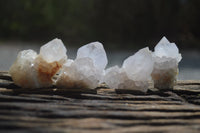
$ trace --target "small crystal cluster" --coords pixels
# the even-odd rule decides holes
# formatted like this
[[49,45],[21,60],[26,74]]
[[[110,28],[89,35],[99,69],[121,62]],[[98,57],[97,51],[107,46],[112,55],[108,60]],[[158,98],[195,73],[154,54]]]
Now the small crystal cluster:
[[[35,88],[50,87],[54,83],[59,88],[90,88],[94,89],[100,84],[104,82],[111,88],[122,89],[131,89],[146,92],[148,88],[148,81],[152,78],[154,82],[155,87],[161,89],[172,88],[174,85],[178,71],[178,64],[181,59],[178,49],[174,43],[170,43],[164,36],[163,38],[156,46],[154,52],[151,52],[148,47],[142,49],[137,52],[133,55],[124,60],[122,67],[114,66],[105,70],[106,66],[108,62],[106,53],[102,44],[98,42],[93,42],[83,46],[78,49],[76,60],[68,59],[66,54],[67,50],[61,40],[55,39],[44,45],[40,49],[40,53],[38,54],[32,50],[26,50],[22,51],[18,54],[17,59],[11,67],[9,71],[15,84],[24,88]],[[56,81],[52,80],[56,73],[58,76]]]
[[37,88],[48,87],[52,86],[53,80],[52,81],[53,76],[57,73],[62,66],[64,62],[65,62],[67,58],[66,51],[67,51],[64,45],[61,40],[57,39],[54,39],[41,47],[40,49],[40,53],[38,55],[35,51],[31,50],[27,50],[21,51],[18,55],[16,60],[9,70],[9,72],[15,84],[24,88]]
[[106,70],[104,78],[104,82],[109,86],[113,88],[124,89],[130,89],[139,90],[145,92],[147,91],[148,87],[148,81],[150,78],[154,63],[153,60],[151,52],[149,49],[150,48],[143,48],[133,55],[127,58],[123,63],[122,68],[120,68],[117,66],[112,67]]
[[154,49],[153,57],[155,62],[153,71],[151,75],[154,82],[154,86],[155,88],[164,89],[172,89],[176,82],[176,77],[178,74],[178,64],[182,58],[177,47],[175,43],[171,43],[164,37],[163,37]]
[[104,49],[102,44],[98,42],[95,42],[85,45],[78,49],[77,56],[75,60],[74,61],[72,60],[66,62],[63,67],[60,75],[56,83],[56,85],[60,88],[96,88],[100,82],[102,78],[103,74],[103,72],[108,62],[107,59],[106,53]]

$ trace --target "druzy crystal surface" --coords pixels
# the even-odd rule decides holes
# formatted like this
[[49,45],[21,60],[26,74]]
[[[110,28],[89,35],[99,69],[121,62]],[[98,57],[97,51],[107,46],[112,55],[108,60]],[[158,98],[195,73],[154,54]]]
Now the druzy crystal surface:
[[109,87],[119,89],[130,89],[137,90],[141,91],[146,92],[148,88],[148,81],[152,72],[154,63],[151,51],[147,48],[143,48],[133,55],[127,58],[123,63],[122,68],[120,68],[117,66],[112,67],[106,70],[104,78],[104,81]]
[[83,46],[78,49],[77,56],[75,60],[70,60],[66,62],[63,67],[60,75],[56,83],[56,85],[60,88],[88,88],[93,89],[97,87],[101,80],[103,75],[103,72],[106,66],[108,61],[107,60],[106,52],[105,51],[102,44],[98,42],[94,42]]
[[61,68],[67,57],[66,54],[66,49],[61,40],[57,39],[55,39],[42,46],[39,54],[32,50],[27,50],[21,51],[18,55],[16,60],[9,70],[9,72],[15,84],[23,88],[36,88],[47,87],[51,86],[53,81],[52,78],[58,71]]
[[15,84],[25,88],[34,88],[31,86],[37,86],[38,83],[36,73],[34,67],[34,62],[37,57],[37,53],[35,51],[31,50],[26,50],[19,52],[19,53],[16,60],[12,66],[11,67],[9,71]]
[[154,49],[154,51],[153,55],[155,64],[154,63],[154,68],[152,74],[152,78],[154,82],[154,87],[161,89],[172,89],[176,82],[177,77],[178,73],[178,64],[182,58],[177,47],[175,43],[171,43],[164,37],[163,37]]

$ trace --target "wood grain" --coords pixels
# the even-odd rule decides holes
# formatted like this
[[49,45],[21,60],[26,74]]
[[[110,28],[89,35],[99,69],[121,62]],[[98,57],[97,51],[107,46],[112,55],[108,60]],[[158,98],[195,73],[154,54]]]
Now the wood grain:
[[54,85],[50,88],[32,89],[23,89],[13,84],[11,77],[7,72],[0,72],[0,133],[23,132],[73,132],[71,133],[80,132],[88,132],[96,133],[103,132],[119,133],[126,132],[153,132],[200,132],[200,81],[179,81],[173,90],[160,91],[152,86],[151,82],[147,93],[143,93],[129,90],[121,90],[109,89],[106,85],[102,85],[95,89],[57,89]]

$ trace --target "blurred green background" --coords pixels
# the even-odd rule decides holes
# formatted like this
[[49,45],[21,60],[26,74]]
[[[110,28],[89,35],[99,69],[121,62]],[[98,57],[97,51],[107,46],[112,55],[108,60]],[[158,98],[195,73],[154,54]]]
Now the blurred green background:
[[182,49],[200,49],[200,0],[0,0],[0,40],[3,41],[11,40],[22,41],[47,42],[56,37],[61,38],[68,46],[78,46],[97,40],[103,43],[105,47],[112,48],[122,48],[126,49],[133,48],[141,48],[148,45],[153,48],[158,41],[165,35],[169,40],[178,44],[178,47]]
[[81,46],[94,41],[100,41],[104,45],[109,62],[108,67],[115,65],[121,66],[123,60],[134,53],[141,48],[149,46],[152,51],[154,47],[163,36],[166,36],[171,42],[175,42],[180,50],[183,58],[179,65],[180,70],[179,79],[200,79],[200,0],[0,0],[0,70],[4,70],[7,71],[13,62],[14,62],[19,51],[27,49],[32,49],[39,52],[39,47],[55,38],[61,38],[68,49],[67,53],[68,57],[74,59],[76,56],[77,49]]

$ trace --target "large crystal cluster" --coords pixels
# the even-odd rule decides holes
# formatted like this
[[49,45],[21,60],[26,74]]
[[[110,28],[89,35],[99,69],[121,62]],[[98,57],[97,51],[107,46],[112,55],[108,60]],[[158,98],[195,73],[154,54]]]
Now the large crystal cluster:
[[95,42],[85,45],[78,49],[77,56],[75,60],[70,60],[66,62],[63,67],[60,75],[56,83],[56,85],[60,88],[96,88],[100,82],[102,78],[103,74],[103,72],[108,62],[107,59],[106,53],[104,49],[102,44],[98,42]]
[[148,88],[148,81],[152,78],[154,82],[154,87],[161,89],[166,89],[173,88],[176,81],[176,77],[178,72],[178,64],[182,58],[177,47],[175,43],[170,43],[164,36],[156,46],[153,53],[147,47],[140,50],[133,55],[124,60],[122,67],[114,66],[105,70],[104,70],[108,62],[106,53],[102,44],[98,42],[94,42],[83,46],[78,49],[76,60],[68,59],[66,54],[67,50],[61,40],[55,39],[44,45],[40,49],[40,53],[38,54],[32,50],[26,50],[22,51],[18,54],[17,59],[11,67],[9,71],[15,84],[24,88],[36,88],[49,87],[54,83],[53,78],[57,72],[58,75],[55,83],[58,88],[96,88],[100,83],[105,82],[110,88],[123,89],[131,89],[146,92]]
[[40,53],[38,55],[35,51],[31,50],[27,50],[21,51],[18,55],[16,60],[9,70],[9,72],[15,84],[24,88],[36,88],[47,87],[51,86],[53,82],[52,78],[59,70],[61,68],[67,57],[66,52],[67,51],[64,45],[60,39],[54,39],[41,47],[40,49]]
[[161,89],[172,89],[176,82],[176,77],[178,73],[178,64],[182,58],[177,47],[175,43],[171,43],[164,37],[163,37],[154,49],[154,51],[153,55],[155,64],[154,63],[154,68],[152,74],[152,78],[154,82],[154,87]]
[[112,67],[106,70],[104,78],[104,82],[110,86],[111,88],[124,89],[130,89],[139,90],[145,92],[147,91],[148,87],[148,81],[150,78],[153,68],[154,63],[153,60],[151,52],[149,49],[150,48],[143,48],[133,55],[127,58],[123,63],[122,68],[120,68],[117,66]]

